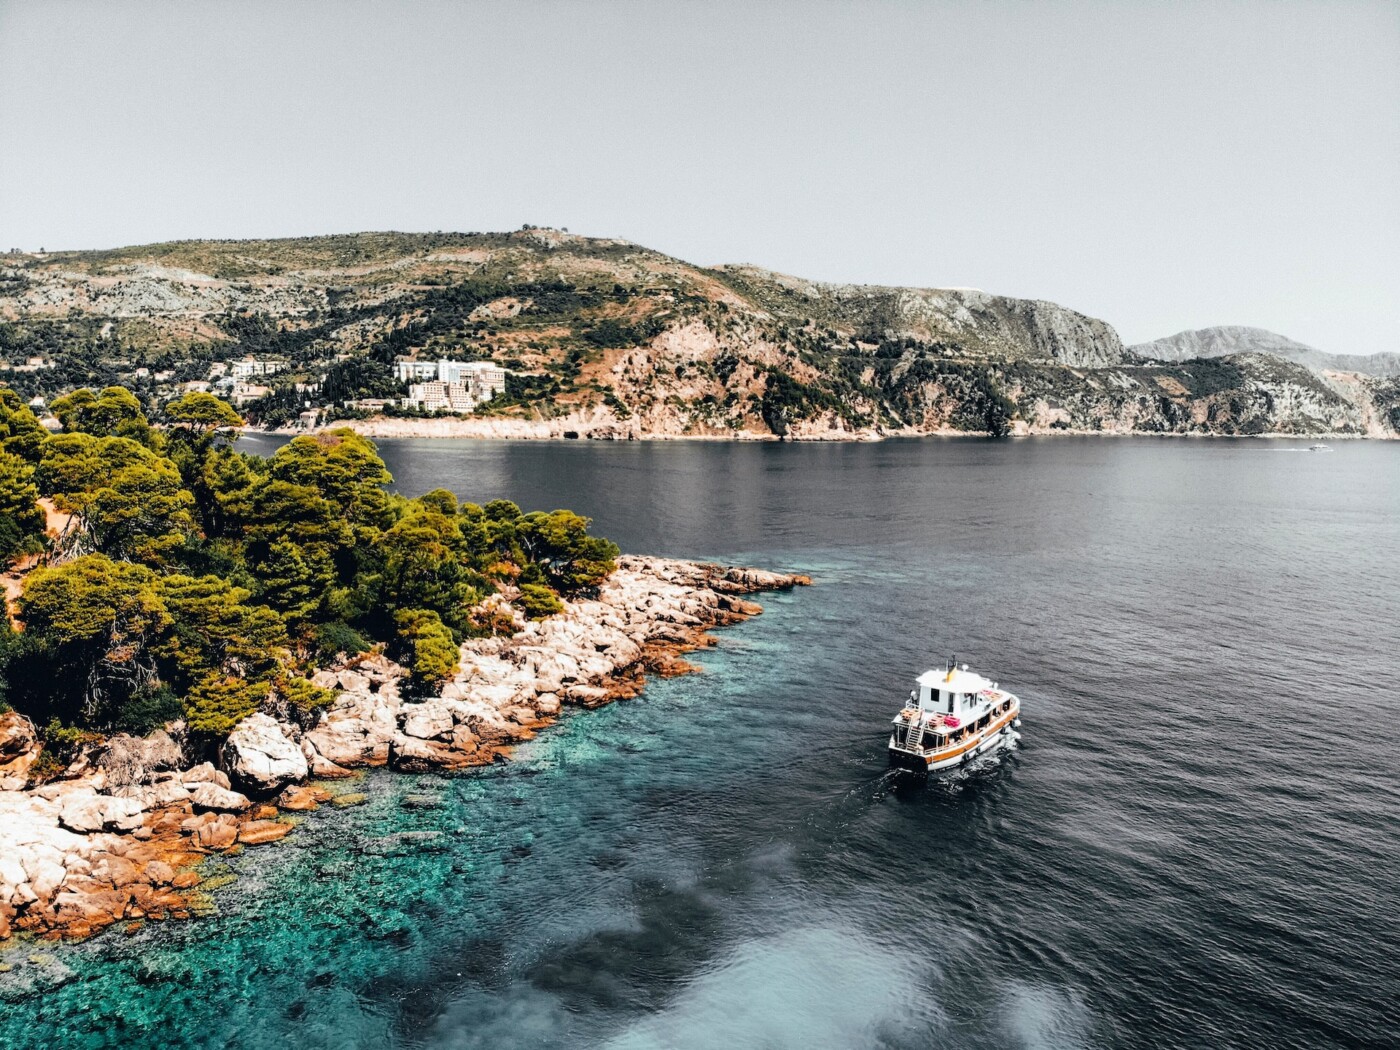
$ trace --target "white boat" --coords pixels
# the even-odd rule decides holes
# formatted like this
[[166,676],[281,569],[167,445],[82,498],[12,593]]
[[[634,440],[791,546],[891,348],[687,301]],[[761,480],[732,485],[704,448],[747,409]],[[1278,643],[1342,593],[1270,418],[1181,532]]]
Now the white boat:
[[1309,446],[1309,451],[1316,452],[1328,452],[1332,451],[1329,447],[1324,444],[1316,444]]
[[922,772],[936,772],[960,767],[1013,741],[1019,723],[1020,699],[979,674],[951,662],[942,670],[929,670],[917,678],[917,687],[910,693],[909,702],[895,717],[888,747],[890,766]]

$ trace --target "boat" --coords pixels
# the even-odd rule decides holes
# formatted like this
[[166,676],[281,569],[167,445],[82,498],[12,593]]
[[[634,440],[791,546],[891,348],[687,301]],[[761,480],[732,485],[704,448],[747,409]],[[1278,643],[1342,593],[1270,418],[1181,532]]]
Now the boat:
[[1309,446],[1309,451],[1316,452],[1328,452],[1332,451],[1329,446],[1322,444],[1316,444]]
[[919,676],[906,705],[894,718],[888,749],[890,766],[924,773],[940,772],[965,766],[978,757],[995,751],[1016,740],[1021,701],[983,676],[951,661],[941,670],[930,670]]

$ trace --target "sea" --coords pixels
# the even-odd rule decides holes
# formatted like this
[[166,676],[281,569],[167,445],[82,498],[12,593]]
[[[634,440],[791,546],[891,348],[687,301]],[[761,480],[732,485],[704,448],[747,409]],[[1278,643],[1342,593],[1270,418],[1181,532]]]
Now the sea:
[[[405,494],[444,486],[475,502],[508,497],[527,509],[575,508],[626,550],[811,573],[813,586],[759,597],[766,610],[698,657],[702,674],[651,683],[638,699],[568,715],[504,763],[454,776],[371,773],[347,786],[367,801],[309,813],[284,841],[209,862],[202,917],[64,945],[16,941],[0,949],[0,1048],[609,1048],[613,1050],[923,1048],[1396,1048],[1400,1033],[1400,443],[1348,442],[1310,453],[1303,441],[1059,437],[1021,440],[933,439],[852,444],[636,443],[383,440],[379,448]],[[888,726],[919,673],[953,659],[1020,695],[1023,721],[1014,748],[945,780],[888,770]],[[278,439],[254,437],[243,447],[269,452]]]

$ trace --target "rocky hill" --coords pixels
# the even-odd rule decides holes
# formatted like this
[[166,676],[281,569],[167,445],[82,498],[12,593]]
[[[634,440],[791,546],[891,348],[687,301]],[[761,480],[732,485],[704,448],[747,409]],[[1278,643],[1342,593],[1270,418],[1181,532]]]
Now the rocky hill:
[[509,234],[366,234],[269,241],[193,241],[102,251],[0,257],[0,377],[28,398],[83,385],[127,384],[155,402],[209,376],[211,365],[251,356],[289,362],[245,408],[257,421],[284,424],[309,402],[345,416],[348,400],[402,397],[391,366],[398,357],[492,359],[512,371],[506,394],[457,420],[392,419],[358,424],[380,432],[440,432],[611,437],[694,436],[845,438],[886,434],[1051,432],[1394,435],[1400,420],[1400,381],[1367,376],[1319,374],[1278,357],[1251,353],[1197,360],[1146,360],[1125,350],[1111,325],[1057,305],[960,289],[919,289],[821,284],[749,266],[699,267],[626,242],[529,228]]
[[1400,376],[1400,353],[1385,352],[1368,355],[1339,355],[1325,352],[1263,329],[1243,326],[1218,326],[1183,332],[1169,337],[1130,347],[1130,352],[1144,359],[1173,362],[1197,358],[1212,358],[1245,353],[1264,354],[1297,363],[1318,372],[1329,371],[1351,372],[1380,377]]

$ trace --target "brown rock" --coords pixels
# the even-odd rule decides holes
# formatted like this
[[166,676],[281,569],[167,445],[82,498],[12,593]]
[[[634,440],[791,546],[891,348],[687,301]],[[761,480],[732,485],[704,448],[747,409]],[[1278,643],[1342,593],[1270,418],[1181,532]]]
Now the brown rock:
[[8,711],[0,715],[0,763],[8,762],[25,754],[36,744],[36,734],[33,725],[29,719],[13,711]]
[[108,856],[101,862],[94,866],[94,878],[105,879],[118,888],[142,881],[142,871],[128,858],[117,856]]
[[197,841],[202,845],[211,850],[224,850],[235,844],[238,834],[237,828],[231,825],[215,822],[200,827],[196,835]]
[[286,789],[278,798],[277,804],[281,809],[289,811],[308,811],[316,809],[320,804],[331,800],[331,794],[323,789],[316,788],[309,786],[298,786]]
[[202,880],[200,876],[195,872],[190,870],[184,870],[175,874],[171,882],[172,887],[177,890],[182,890],[191,888],[198,885]]
[[202,783],[213,783],[225,789],[231,788],[231,784],[227,775],[217,769],[209,762],[205,762],[181,773],[181,781],[185,786],[190,787]]
[[243,825],[238,834],[239,841],[251,845],[256,845],[275,841],[284,837],[292,831],[292,825],[269,820],[256,820]]
[[170,885],[175,877],[175,873],[169,864],[158,860],[152,860],[146,864],[144,871],[146,877],[152,884],[161,885]]
[[217,820],[217,814],[206,812],[201,814],[184,819],[180,824],[181,831],[186,834],[197,834],[202,827]]

